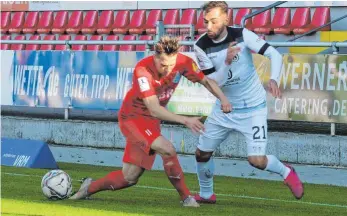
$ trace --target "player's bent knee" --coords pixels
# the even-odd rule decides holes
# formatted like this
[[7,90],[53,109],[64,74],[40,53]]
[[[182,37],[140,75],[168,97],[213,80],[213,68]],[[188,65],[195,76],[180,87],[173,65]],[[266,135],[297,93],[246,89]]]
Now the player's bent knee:
[[134,175],[130,174],[128,175],[124,175],[124,180],[126,180],[128,182],[129,186],[134,185],[136,185],[139,179],[139,176],[138,175]]
[[267,162],[266,156],[249,156],[248,159],[249,164],[254,167],[259,169],[263,169],[262,170],[266,168]]
[[208,162],[210,159],[212,155],[212,152],[206,152],[202,151],[199,149],[197,149],[195,154],[196,158],[196,161],[199,162]]

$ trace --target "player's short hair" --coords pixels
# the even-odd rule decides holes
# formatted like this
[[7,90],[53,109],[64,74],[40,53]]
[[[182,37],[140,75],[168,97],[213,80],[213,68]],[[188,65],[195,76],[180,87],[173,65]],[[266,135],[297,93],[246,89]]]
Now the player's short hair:
[[207,13],[209,12],[213,9],[218,7],[219,8],[221,9],[221,12],[226,13],[228,12],[228,4],[224,1],[210,1],[206,3],[200,8],[205,12]]
[[178,53],[180,48],[179,42],[179,38],[175,37],[167,36],[162,36],[159,41],[155,44],[154,49],[156,54],[158,55],[163,54],[170,55]]

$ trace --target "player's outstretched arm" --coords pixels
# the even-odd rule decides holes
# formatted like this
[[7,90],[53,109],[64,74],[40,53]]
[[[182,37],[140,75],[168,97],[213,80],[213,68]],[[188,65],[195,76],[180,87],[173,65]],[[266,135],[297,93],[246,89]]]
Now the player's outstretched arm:
[[169,121],[178,123],[183,124],[190,128],[193,132],[198,133],[204,130],[204,126],[200,121],[201,117],[187,117],[179,115],[172,113],[160,105],[158,97],[154,95],[144,98],[143,99],[144,103],[153,117],[166,121]]
[[224,94],[216,82],[205,76],[200,82],[201,84],[205,86],[205,88],[209,91],[216,97],[221,101],[221,109],[224,111],[222,112],[228,113],[232,111],[232,106],[228,99]]

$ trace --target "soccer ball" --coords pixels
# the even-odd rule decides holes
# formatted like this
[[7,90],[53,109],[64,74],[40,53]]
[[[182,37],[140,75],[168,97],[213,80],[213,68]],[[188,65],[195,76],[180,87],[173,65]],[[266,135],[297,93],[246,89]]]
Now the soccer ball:
[[49,199],[54,200],[60,200],[68,198],[71,195],[72,191],[72,185],[70,176],[65,172],[62,170],[51,170],[43,176],[41,184],[42,191],[45,196]]

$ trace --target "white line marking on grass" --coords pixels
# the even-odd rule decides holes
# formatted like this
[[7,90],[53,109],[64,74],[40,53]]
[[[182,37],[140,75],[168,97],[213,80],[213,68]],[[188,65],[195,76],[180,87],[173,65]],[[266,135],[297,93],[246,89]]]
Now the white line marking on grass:
[[[347,205],[332,204],[324,203],[309,202],[305,201],[286,200],[269,198],[260,197],[256,197],[244,195],[223,194],[220,194],[216,193],[216,195],[224,197],[231,197],[235,198],[252,199],[257,200],[272,201],[288,203],[294,203],[312,205],[317,206],[334,207],[343,208],[347,208]],[[135,185],[135,187],[147,189],[152,189],[166,191],[176,191],[176,189],[165,188],[139,185]],[[15,176],[37,177],[43,178],[41,177],[43,176],[25,174],[3,172],[3,174]],[[73,181],[78,181],[80,180],[73,179]],[[191,192],[195,192],[197,191],[193,191]]]

